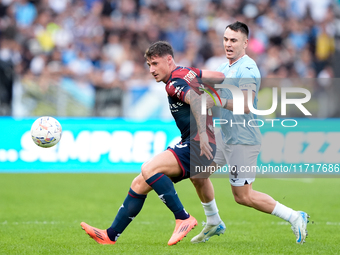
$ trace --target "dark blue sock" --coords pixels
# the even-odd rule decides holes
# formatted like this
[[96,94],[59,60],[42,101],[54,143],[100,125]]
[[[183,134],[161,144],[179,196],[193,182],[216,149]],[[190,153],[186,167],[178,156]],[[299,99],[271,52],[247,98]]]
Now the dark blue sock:
[[139,213],[143,206],[144,202],[146,198],[146,195],[142,195],[135,193],[130,187],[130,189],[127,196],[124,201],[123,205],[120,208],[110,228],[107,229],[107,234],[111,241],[116,241],[119,236],[134,218]]
[[174,188],[174,186],[172,182],[169,177],[164,174],[160,173],[157,173],[145,181],[155,190],[159,197],[174,214],[176,219],[180,219],[183,220],[189,218],[189,214],[185,211],[183,206],[177,195],[177,193]]

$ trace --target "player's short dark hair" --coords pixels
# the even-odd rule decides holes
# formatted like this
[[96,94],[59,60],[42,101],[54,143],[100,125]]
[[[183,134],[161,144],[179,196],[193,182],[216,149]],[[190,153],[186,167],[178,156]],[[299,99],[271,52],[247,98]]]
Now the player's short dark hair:
[[172,46],[168,42],[164,41],[158,41],[154,43],[145,51],[144,57],[147,59],[149,59],[156,56],[161,57],[168,55],[171,55],[174,59],[174,55]]
[[229,28],[234,31],[238,32],[239,31],[247,36],[248,39],[249,34],[249,30],[247,25],[241,22],[237,21],[233,23],[228,25],[226,28],[226,29]]

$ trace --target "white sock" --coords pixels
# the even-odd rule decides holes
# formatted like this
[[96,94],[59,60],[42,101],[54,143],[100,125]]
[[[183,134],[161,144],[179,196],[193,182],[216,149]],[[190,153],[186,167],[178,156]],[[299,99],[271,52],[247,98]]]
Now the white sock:
[[221,219],[218,213],[218,209],[214,198],[213,200],[207,203],[205,203],[201,202],[202,205],[204,209],[205,213],[205,214],[207,217],[207,224],[210,225],[216,225],[220,223]]
[[285,206],[286,205],[281,204],[278,202],[277,202],[273,211],[271,214],[281,218],[282,219],[291,223],[295,221],[298,217],[299,216],[298,212],[297,212],[290,208]]

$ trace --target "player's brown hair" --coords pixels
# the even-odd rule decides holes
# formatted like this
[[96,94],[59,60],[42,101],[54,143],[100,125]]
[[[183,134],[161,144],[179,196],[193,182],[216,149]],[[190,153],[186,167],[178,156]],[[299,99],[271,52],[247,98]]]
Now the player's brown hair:
[[174,55],[172,46],[168,42],[164,41],[158,41],[154,43],[145,51],[144,57],[147,59],[149,59],[152,57],[159,56],[157,57],[162,57],[166,55],[171,55],[173,59],[174,57]]

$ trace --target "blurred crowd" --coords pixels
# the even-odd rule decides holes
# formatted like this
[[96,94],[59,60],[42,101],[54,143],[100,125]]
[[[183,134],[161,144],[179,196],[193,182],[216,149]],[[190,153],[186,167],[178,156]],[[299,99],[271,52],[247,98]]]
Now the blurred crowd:
[[[132,87],[146,87],[153,83],[143,57],[145,49],[153,42],[165,39],[171,43],[175,51],[176,64],[213,70],[226,60],[222,42],[225,26],[237,20],[247,23],[250,29],[250,35],[247,53],[258,63],[263,78],[331,78],[340,76],[334,56],[340,49],[337,40],[340,35],[339,0],[143,0],[0,0],[0,78],[5,75],[9,79],[19,80],[18,86],[31,93],[31,97],[35,97],[54,86],[60,87],[73,96],[71,100],[79,100],[92,111],[90,115],[103,116],[123,116],[122,107],[123,94]],[[12,99],[12,93],[23,93],[21,88],[14,89],[0,81],[0,104]],[[324,88],[331,85],[325,81],[317,86]]]

